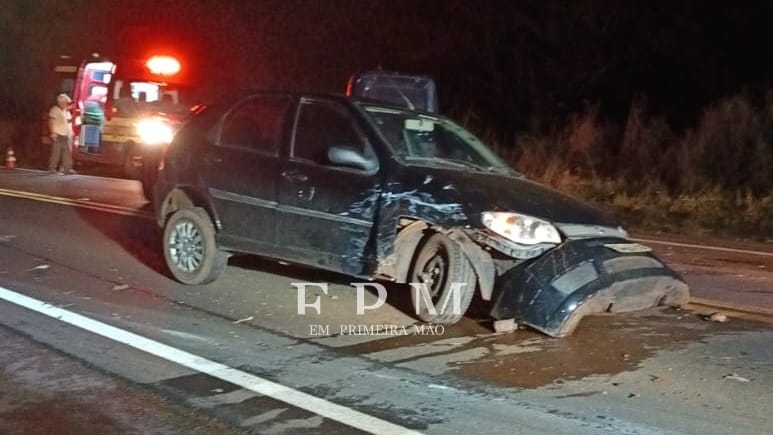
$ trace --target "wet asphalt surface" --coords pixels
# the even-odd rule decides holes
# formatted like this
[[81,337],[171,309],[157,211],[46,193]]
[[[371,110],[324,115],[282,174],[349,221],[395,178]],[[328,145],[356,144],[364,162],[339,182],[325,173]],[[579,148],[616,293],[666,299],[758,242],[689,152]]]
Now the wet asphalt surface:
[[[725,323],[709,322],[693,311],[655,310],[623,316],[602,316],[585,319],[573,336],[554,340],[528,329],[496,335],[485,316],[473,315],[437,334],[416,334],[403,289],[391,285],[389,303],[364,317],[355,315],[356,297],[351,278],[250,257],[233,257],[225,275],[211,286],[187,287],[168,279],[159,247],[159,231],[149,219],[0,195],[0,286],[24,294],[380,418],[427,433],[765,433],[773,420],[773,325],[734,317]],[[0,301],[0,337],[5,345],[0,355],[0,432],[47,433],[44,425],[30,426],[48,414],[76,433],[94,416],[106,425],[93,433],[154,432],[347,433],[358,433],[349,426],[159,359]],[[773,257],[662,247],[658,254],[687,277],[696,295],[750,307],[773,308]],[[135,181],[85,177],[0,172],[0,188],[33,192],[148,211]],[[292,281],[330,282],[328,295],[310,289],[306,299],[321,297],[321,313],[296,314],[297,296]],[[341,325],[390,325],[405,329],[407,335],[341,335]],[[69,381],[94,376],[94,389],[68,386]],[[69,398],[56,407],[49,402],[60,397]],[[365,294],[366,304],[375,302],[373,294]],[[38,375],[28,377],[30,365]]]

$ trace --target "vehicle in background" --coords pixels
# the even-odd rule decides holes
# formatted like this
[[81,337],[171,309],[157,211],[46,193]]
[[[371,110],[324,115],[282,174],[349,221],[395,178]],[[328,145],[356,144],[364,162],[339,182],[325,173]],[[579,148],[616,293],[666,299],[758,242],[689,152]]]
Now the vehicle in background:
[[[114,61],[94,55],[75,68],[70,60],[68,65],[57,65],[55,70],[61,72],[60,91],[72,95],[73,149],[73,158],[76,163],[85,162],[121,167],[128,177],[142,179],[160,159],[164,148],[170,141],[192,104],[184,99],[189,89],[184,84],[173,81],[181,69],[179,61],[171,56],[153,56],[147,59],[122,59]],[[151,192],[145,189],[146,196]]]
[[378,70],[373,70],[365,72],[354,74],[347,83],[346,95],[381,101],[413,110],[421,110],[432,113],[439,113],[436,85],[431,77],[420,75],[416,75]]

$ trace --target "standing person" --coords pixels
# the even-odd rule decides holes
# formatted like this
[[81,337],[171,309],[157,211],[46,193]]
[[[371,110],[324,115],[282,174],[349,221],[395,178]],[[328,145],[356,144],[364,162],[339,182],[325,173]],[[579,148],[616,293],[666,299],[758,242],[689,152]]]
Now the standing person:
[[71,147],[72,139],[71,114],[68,109],[71,100],[69,96],[63,93],[57,96],[57,104],[52,107],[49,112],[49,130],[52,141],[52,145],[49,163],[49,171],[56,174],[61,160],[62,171],[59,174],[67,173],[72,174],[76,172],[73,170],[72,153]]

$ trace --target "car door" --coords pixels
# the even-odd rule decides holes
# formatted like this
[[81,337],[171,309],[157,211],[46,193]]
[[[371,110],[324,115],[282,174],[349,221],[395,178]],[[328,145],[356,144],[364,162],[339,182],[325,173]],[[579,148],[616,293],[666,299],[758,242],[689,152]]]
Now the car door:
[[[297,107],[292,140],[287,159],[282,168],[279,181],[278,242],[291,255],[293,260],[354,275],[362,274],[371,255],[374,221],[379,203],[378,162],[372,146],[358,122],[351,107],[337,100],[315,99],[302,99]],[[373,163],[368,170],[333,164],[327,158],[328,151],[332,146],[345,147],[356,150]]]
[[227,112],[214,132],[215,138],[214,143],[206,149],[201,157],[200,176],[213,202],[221,224],[220,238],[223,245],[242,250],[264,250],[272,247],[276,241],[277,178],[280,166],[279,151],[284,137],[286,114],[292,103],[291,98],[283,96],[261,95],[243,99]]

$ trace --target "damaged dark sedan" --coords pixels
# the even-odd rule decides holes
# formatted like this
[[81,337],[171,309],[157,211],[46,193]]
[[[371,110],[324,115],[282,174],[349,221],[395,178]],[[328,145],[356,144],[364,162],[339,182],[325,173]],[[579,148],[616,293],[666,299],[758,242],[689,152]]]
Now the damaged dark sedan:
[[[155,186],[155,206],[158,223],[164,229],[163,250],[170,272],[181,282],[194,285],[212,282],[225,270],[229,253],[251,253],[338,272],[357,277],[427,285],[436,311],[421,310],[417,317],[426,322],[449,324],[459,321],[476,293],[489,304],[494,319],[515,319],[553,337],[570,335],[583,315],[625,312],[661,305],[678,306],[688,302],[689,287],[646,247],[628,240],[626,232],[612,219],[596,209],[528,179],[511,169],[476,137],[451,120],[429,113],[368,100],[342,96],[259,93],[235,97],[207,107],[180,130],[166,155]],[[451,287],[460,294],[461,313],[450,310]]]

